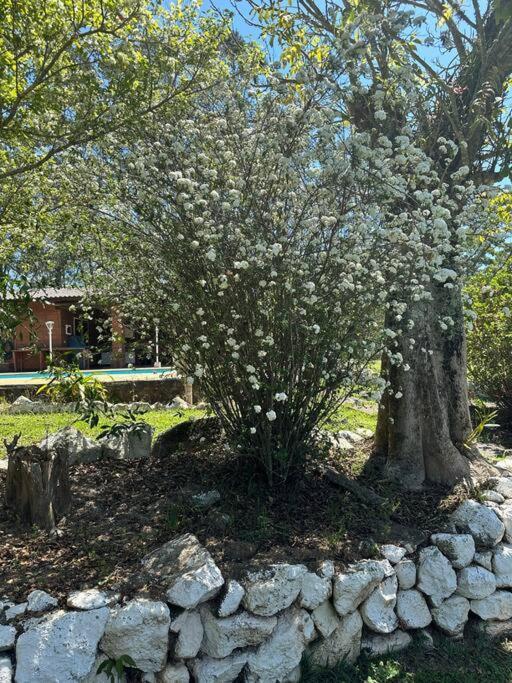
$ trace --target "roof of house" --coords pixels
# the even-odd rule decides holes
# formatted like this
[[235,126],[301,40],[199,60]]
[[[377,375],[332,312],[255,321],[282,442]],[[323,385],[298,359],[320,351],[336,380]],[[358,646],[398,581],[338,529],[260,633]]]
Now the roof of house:
[[39,300],[41,299],[49,301],[67,299],[78,299],[82,298],[86,291],[80,288],[71,287],[55,288],[49,287],[47,288],[30,290],[30,297],[34,300]]

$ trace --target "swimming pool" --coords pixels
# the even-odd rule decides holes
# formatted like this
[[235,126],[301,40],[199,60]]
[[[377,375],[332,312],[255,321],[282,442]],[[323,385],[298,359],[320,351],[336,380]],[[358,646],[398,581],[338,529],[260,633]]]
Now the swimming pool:
[[[126,379],[135,378],[142,375],[147,376],[167,376],[172,377],[175,372],[174,368],[166,367],[159,368],[150,367],[146,368],[133,368],[103,369],[87,370],[83,371],[83,375],[93,375],[103,377],[113,376],[117,379]],[[33,372],[0,373],[0,381],[11,381],[22,384],[25,381],[45,380],[51,376],[48,372],[31,371]]]

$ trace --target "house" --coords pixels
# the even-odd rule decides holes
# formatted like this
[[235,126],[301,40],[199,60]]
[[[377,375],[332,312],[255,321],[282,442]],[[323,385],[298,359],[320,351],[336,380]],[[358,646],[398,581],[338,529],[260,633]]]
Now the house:
[[[84,316],[81,312],[81,302],[85,293],[80,288],[66,288],[49,288],[30,291],[30,316],[16,327],[11,343],[6,346],[4,360],[0,359],[0,366],[7,371],[31,371],[45,369],[50,348],[54,359],[62,357],[68,360],[76,359],[82,367],[124,367],[135,360],[134,353],[127,353],[126,343],[133,336],[112,310],[108,314],[99,310],[93,311],[92,315]],[[112,331],[112,341],[107,344],[99,342],[98,327],[109,317]]]

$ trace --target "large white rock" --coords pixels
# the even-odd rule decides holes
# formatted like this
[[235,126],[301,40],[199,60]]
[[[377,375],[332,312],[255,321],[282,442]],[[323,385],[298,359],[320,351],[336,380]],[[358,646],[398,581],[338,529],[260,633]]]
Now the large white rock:
[[47,436],[38,446],[44,450],[51,450],[61,448],[68,453],[68,461],[71,465],[79,463],[88,463],[100,459],[102,452],[102,447],[100,443],[85,436],[82,432],[71,426],[68,426],[55,433]]
[[396,576],[391,576],[383,581],[370,595],[362,604],[360,608],[361,615],[364,622],[372,631],[384,634],[388,634],[394,631],[398,626],[398,620],[394,610],[396,604],[398,584]]
[[430,546],[421,550],[419,554],[417,573],[417,587],[425,594],[439,598],[445,598],[450,596],[457,588],[457,577],[449,561],[436,546]]
[[303,576],[301,592],[299,596],[300,602],[300,606],[310,610],[314,610],[332,595],[332,578],[324,578],[312,572],[308,572]]
[[172,620],[170,627],[171,632],[179,634],[175,646],[174,653],[175,657],[181,659],[192,658],[196,656],[200,649],[204,634],[204,630],[202,620],[200,614],[196,611],[184,611],[179,616]]
[[257,645],[270,636],[276,627],[277,617],[262,617],[243,611],[235,615],[224,618],[216,618],[207,606],[200,609],[204,630],[204,638],[202,644],[202,651],[210,657],[221,658],[229,656],[235,649]]
[[469,534],[457,534],[440,533],[431,535],[431,541],[451,562],[454,568],[461,569],[469,565],[473,560],[475,553],[475,543],[473,537]]
[[471,611],[484,620],[497,620],[504,621],[512,618],[512,593],[508,591],[500,590],[485,598],[471,601],[470,606]]
[[254,651],[249,653],[247,659],[248,673],[261,683],[273,683],[284,680],[299,666],[307,644],[315,637],[315,629],[312,619],[304,609],[292,608],[278,617],[277,624],[271,636]]
[[506,477],[498,477],[493,480],[492,485],[493,490],[495,491],[506,499],[512,498],[512,478]]
[[361,646],[361,650],[366,651],[369,657],[376,657],[401,651],[405,649],[411,644],[412,640],[411,636],[407,633],[401,630],[397,630],[391,634],[385,635],[369,634],[362,639]]
[[272,616],[290,606],[296,599],[301,591],[303,578],[308,569],[302,565],[276,564],[267,569],[248,573],[243,582],[245,593],[242,603],[246,609],[260,616]]
[[27,602],[27,612],[42,612],[50,610],[58,605],[58,600],[44,591],[40,590],[34,590],[28,595]]
[[226,617],[235,613],[241,604],[245,591],[239,582],[235,580],[228,580],[226,587],[226,591],[221,600],[218,611],[218,617]]
[[369,596],[374,589],[383,579],[385,575],[385,570],[382,564],[377,561],[368,561],[363,563],[359,563],[345,573],[339,573],[335,575],[333,585],[333,600],[334,606],[339,615],[343,616],[352,612]]
[[0,656],[0,683],[11,683],[13,679],[13,668],[12,663],[10,658],[5,656]]
[[0,652],[4,652],[9,650],[13,648],[15,643],[16,633],[16,629],[12,626],[4,625],[0,625]]
[[[144,672],[157,672],[163,669],[166,662],[169,640],[170,617],[169,608],[162,602],[137,598],[130,601],[124,606],[114,607],[111,611],[100,646],[101,650],[111,658],[116,659],[127,653],[134,660],[136,668]],[[88,611],[81,614],[89,614]]]
[[396,611],[401,626],[407,630],[424,628],[430,624],[432,620],[431,613],[423,596],[418,590],[407,590],[403,591],[399,591],[397,597]]
[[104,632],[108,617],[108,609],[102,608],[85,612],[72,612],[56,611],[39,620],[18,638],[16,645],[16,683],[53,683],[81,681],[90,674],[95,663],[98,644]]
[[192,672],[194,676],[195,683],[233,683],[237,678],[245,665],[247,661],[247,653],[240,652],[223,659],[215,659],[208,657],[194,660],[192,668]]
[[496,586],[499,588],[512,587],[512,545],[500,544],[494,549],[492,560],[492,567],[496,580]]
[[163,671],[156,676],[157,683],[189,683],[190,679],[190,675],[186,666],[182,663],[178,663],[174,664],[168,664]]
[[345,660],[352,663],[356,660],[360,653],[363,622],[358,610],[342,618],[339,625],[328,638],[322,639],[314,643],[311,647],[310,659],[315,666],[324,667],[333,667],[341,661]]
[[340,620],[329,599],[327,600],[312,611],[311,615],[315,625],[320,634],[325,638],[331,635],[340,624]]
[[458,572],[458,580],[457,593],[469,599],[482,599],[492,594],[496,589],[496,579],[493,573],[480,566],[473,565],[463,569]]
[[440,606],[432,608],[432,616],[435,623],[442,631],[448,635],[457,637],[462,635],[466,623],[468,619],[468,615],[470,607],[469,601],[465,598],[459,595],[454,595],[443,601]]
[[460,532],[471,533],[475,541],[477,547],[492,547],[501,541],[505,532],[505,526],[493,510],[473,500],[465,500],[450,517]]
[[152,579],[162,583],[167,587],[166,598],[170,604],[177,605],[186,609],[193,609],[199,604],[210,599],[218,594],[224,583],[222,575],[208,551],[200,545],[196,537],[191,534],[185,534],[170,541],[145,557],[142,561],[145,572]]
[[406,554],[406,549],[399,546],[394,545],[390,544],[386,544],[381,546],[380,550],[385,559],[387,559],[391,564],[395,565],[403,559]]
[[415,585],[417,572],[415,563],[411,560],[401,560],[395,567],[395,570],[399,585],[399,588],[403,590],[407,590],[411,588]]
[[69,594],[66,602],[67,606],[73,609],[84,610],[88,610],[111,606],[115,604],[119,599],[119,594],[110,594],[95,588],[78,591],[74,591]]
[[147,424],[143,426],[131,427],[114,436],[109,436],[100,440],[103,456],[107,458],[132,461],[150,458],[153,433],[153,428]]

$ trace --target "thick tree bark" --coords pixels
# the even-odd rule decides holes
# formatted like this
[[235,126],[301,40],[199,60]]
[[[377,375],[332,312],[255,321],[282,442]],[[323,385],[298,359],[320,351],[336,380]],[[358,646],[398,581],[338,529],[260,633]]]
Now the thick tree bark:
[[[450,485],[463,480],[469,481],[470,474],[469,461],[465,454],[464,442],[471,430],[466,374],[466,351],[461,296],[458,290],[437,285],[432,288],[432,302],[412,303],[409,314],[414,322],[414,329],[410,334],[404,333],[398,340],[398,349],[411,370],[405,371],[403,366],[391,365],[386,357],[383,362],[382,375],[389,380],[394,391],[401,391],[401,398],[386,394],[380,404],[376,440],[376,453],[386,458],[386,471],[389,476],[400,481],[407,488],[418,488],[426,481]],[[449,316],[455,323],[445,331],[441,330],[440,317]],[[409,339],[416,339],[412,351]]]

